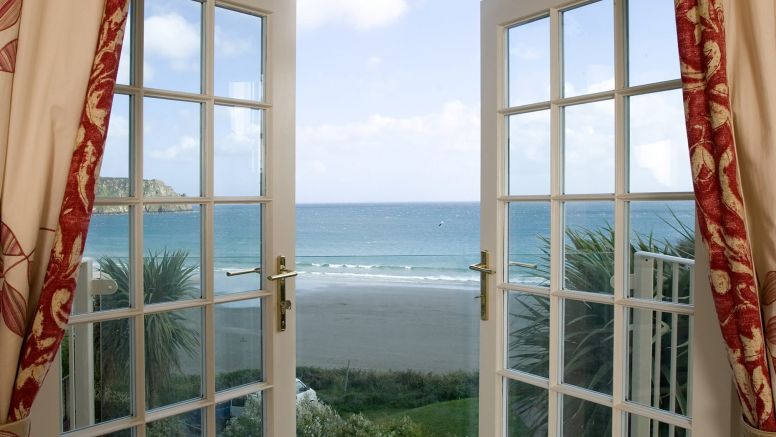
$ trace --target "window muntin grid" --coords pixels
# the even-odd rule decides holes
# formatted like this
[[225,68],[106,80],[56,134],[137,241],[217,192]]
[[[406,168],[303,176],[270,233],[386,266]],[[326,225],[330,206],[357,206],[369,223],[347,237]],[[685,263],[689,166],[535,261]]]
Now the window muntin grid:
[[[505,311],[504,338],[510,341],[510,326],[516,326],[509,308],[516,307],[529,311],[521,302],[549,302],[549,316],[534,312],[541,321],[535,329],[540,333],[544,323],[549,323],[550,339],[547,357],[550,376],[533,373],[511,361],[510,356],[514,351],[509,344],[504,345],[503,382],[505,414],[510,423],[504,425],[505,435],[512,435],[511,400],[515,393],[505,388],[510,381],[549,389],[549,429],[563,435],[563,419],[568,413],[569,405],[583,409],[587,404],[592,414],[599,410],[611,423],[612,435],[628,435],[635,430],[649,432],[668,429],[680,436],[692,427],[691,418],[664,413],[657,408],[646,408],[652,400],[642,397],[638,405],[630,394],[628,368],[624,365],[628,346],[627,323],[633,323],[633,313],[660,314],[666,320],[681,323],[685,331],[692,323],[693,305],[684,298],[663,306],[656,299],[645,302],[630,293],[632,267],[626,254],[630,243],[631,203],[635,201],[668,202],[690,202],[694,199],[690,185],[672,175],[666,178],[665,189],[658,189],[656,184],[629,184],[629,171],[635,167],[630,157],[629,142],[633,127],[629,111],[631,100],[646,100],[680,94],[681,84],[677,74],[672,77],[661,74],[650,76],[665,80],[661,82],[638,82],[636,86],[628,86],[629,47],[644,47],[630,43],[628,36],[628,2],[614,2],[612,21],[601,26],[614,28],[613,40],[604,46],[614,60],[612,86],[591,88],[585,93],[564,93],[564,51],[563,14],[567,11],[578,13],[589,6],[593,9],[611,1],[603,0],[582,2],[534,16],[506,27],[504,33],[506,52],[503,59],[507,84],[503,84],[502,107],[499,112],[505,136],[504,155],[515,159],[513,117],[548,111],[551,118],[549,135],[551,146],[551,191],[547,196],[514,184],[522,176],[510,174],[510,160],[504,163],[506,176],[499,187],[501,210],[505,211],[504,254],[515,252],[510,226],[514,218],[513,209],[531,202],[550,202],[551,242],[548,278],[549,288],[543,289],[515,274],[511,258],[503,259],[505,275],[497,281],[503,293]],[[564,272],[567,235],[565,229],[567,204],[590,204],[595,202],[611,204],[615,262],[612,268],[612,287],[609,291],[567,289]],[[612,149],[614,169],[601,175],[597,173],[592,178],[611,178],[612,189],[567,190],[564,181],[568,163],[564,148],[564,113],[568,108],[608,101],[613,101],[614,144]],[[562,309],[570,302],[607,309],[612,313],[608,328],[613,333],[610,391],[597,392],[571,385],[564,374],[564,329],[566,312]],[[536,21],[550,22],[551,91],[550,100],[529,101],[516,99],[513,65],[519,64],[511,59],[512,36],[526,33],[518,30],[524,23],[527,28],[537,28]],[[679,147],[686,148],[686,142],[664,145],[667,152],[680,158]],[[643,137],[650,127],[643,122],[637,126]],[[679,117],[677,129],[683,129],[683,117]],[[534,139],[535,135],[517,139],[524,142]],[[691,383],[686,383],[687,394],[691,394]],[[672,21],[657,27],[673,27]],[[545,366],[534,363],[533,367],[544,370]],[[532,42],[537,47],[545,42]],[[523,162],[520,169],[530,167]],[[692,411],[687,404],[684,411]]]
[[[215,275],[225,273],[214,271],[214,217],[219,209],[236,205],[255,206],[258,210],[258,229],[251,233],[250,241],[257,239],[255,262],[265,270],[262,241],[267,231],[261,218],[272,203],[265,195],[266,172],[263,168],[267,125],[265,118],[272,110],[272,105],[266,102],[265,82],[267,14],[259,10],[213,0],[130,0],[130,10],[116,93],[116,103],[122,107],[110,127],[126,128],[126,136],[115,142],[124,148],[118,155],[119,177],[128,177],[129,182],[119,196],[98,195],[95,206],[110,211],[120,209],[127,218],[128,232],[121,237],[129,248],[124,258],[129,265],[129,305],[97,311],[74,312],[69,330],[88,327],[120,325],[125,327],[128,346],[130,400],[123,418],[112,417],[93,426],[67,429],[67,436],[124,435],[144,436],[152,428],[173,417],[196,417],[208,435],[215,435],[217,409],[245,398],[260,399],[264,391],[272,387],[265,380],[266,344],[260,337],[257,346],[259,355],[239,358],[255,373],[244,379],[216,385],[218,366],[215,353],[230,345],[218,344],[219,322],[231,308],[248,305],[248,310],[258,316],[259,337],[272,330],[265,328],[268,291],[261,289],[262,281],[244,282],[230,294],[215,293]],[[143,292],[143,261],[148,245],[144,243],[144,223],[148,214],[161,208],[191,209],[199,212],[193,228],[199,248],[192,255],[197,261],[199,278],[196,294],[173,302],[149,303]],[[198,138],[190,142],[197,161],[191,171],[197,177],[186,185],[196,187],[183,197],[173,197],[145,190],[144,156],[146,104],[149,99],[173,105],[187,105],[198,108],[194,118],[198,125],[190,133]],[[176,313],[194,313],[200,342],[198,354],[189,365],[199,368],[200,388],[164,405],[149,400],[144,334],[144,319]],[[189,9],[199,9],[197,29],[200,46],[197,50],[197,80],[202,86],[178,91],[174,85],[147,81],[148,67],[144,68],[143,58],[149,56],[146,41],[147,7],[150,3],[154,7],[182,4]],[[259,39],[258,70],[252,93],[220,97],[214,91],[216,9],[232,16],[242,16],[260,26],[256,29]],[[241,133],[255,136],[251,143],[255,182],[251,190],[214,189],[215,106],[237,113],[249,113],[247,127]],[[253,216],[250,224],[257,224]]]

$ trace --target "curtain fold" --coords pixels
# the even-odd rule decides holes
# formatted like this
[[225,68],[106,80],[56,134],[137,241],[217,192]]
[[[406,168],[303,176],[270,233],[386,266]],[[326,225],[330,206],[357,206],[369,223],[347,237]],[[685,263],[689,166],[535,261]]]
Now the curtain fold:
[[[776,102],[776,87],[770,83],[776,72],[774,30],[774,5],[770,2],[755,2],[732,0],[676,0],[676,16],[688,138],[700,233],[709,252],[711,289],[743,414],[744,436],[776,435],[776,417],[774,413],[773,366],[776,347],[776,275],[775,231],[773,209],[776,193],[771,183],[776,157],[771,129]],[[767,20],[757,29],[758,14]],[[764,91],[768,89],[775,90],[769,97]]]
[[94,185],[104,147],[129,0],[79,0],[78,4],[37,0],[0,0],[0,45],[13,49],[0,51],[0,174],[0,331],[0,425],[0,436],[25,436],[24,424],[41,384],[58,350],[68,322],[75,284],[75,275],[82,255],[94,198]]

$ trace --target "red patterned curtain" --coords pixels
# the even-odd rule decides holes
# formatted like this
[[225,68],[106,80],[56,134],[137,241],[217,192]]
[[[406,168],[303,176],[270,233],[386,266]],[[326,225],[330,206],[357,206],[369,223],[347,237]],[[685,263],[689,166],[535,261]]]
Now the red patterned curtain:
[[676,0],[676,15],[688,137],[700,232],[709,253],[709,278],[718,317],[742,410],[745,436],[776,435],[776,417],[774,413],[773,366],[776,348],[776,272],[767,273],[776,267],[776,222],[772,219],[776,205],[776,190],[770,189],[774,180],[776,160],[776,135],[771,134],[772,126],[776,125],[776,86],[770,84],[776,79],[776,40],[773,27],[776,23],[776,6],[770,1],[708,0]]
[[42,0],[0,0],[0,437],[21,437],[29,435],[29,414],[36,396],[61,343],[70,313],[78,267],[81,260],[94,200],[94,187],[104,148],[129,0],[80,0],[76,3]]

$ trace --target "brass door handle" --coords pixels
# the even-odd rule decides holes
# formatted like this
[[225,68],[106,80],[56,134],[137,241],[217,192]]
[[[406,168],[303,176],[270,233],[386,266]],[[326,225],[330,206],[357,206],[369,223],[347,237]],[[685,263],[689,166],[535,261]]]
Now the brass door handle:
[[291,271],[285,270],[286,271],[281,271],[281,273],[274,275],[268,276],[267,279],[271,281],[283,280],[288,278],[297,276],[299,274],[295,271]]
[[285,256],[278,256],[277,263],[277,274],[269,276],[266,278],[271,281],[277,281],[278,293],[278,328],[281,332],[286,330],[287,326],[287,311],[292,310],[292,302],[286,299],[286,279],[294,277],[299,274],[295,271],[291,271],[286,268],[286,260]]
[[508,264],[511,267],[519,267],[531,269],[537,269],[537,264],[515,261],[509,261]]
[[489,262],[488,261],[489,256],[488,251],[483,250],[481,253],[481,263],[470,265],[469,268],[480,273],[480,295],[475,297],[475,299],[480,299],[481,311],[481,320],[486,321],[489,319],[488,308],[488,298],[487,275],[496,273],[496,271],[488,267]]
[[487,267],[487,265],[482,263],[478,263],[478,264],[471,265],[470,264],[469,269],[483,273],[488,274],[493,274],[496,272],[495,271]]
[[261,267],[255,267],[255,268],[243,270],[232,272],[227,271],[226,274],[227,277],[230,277],[242,275],[249,274],[253,273],[260,274],[262,270]]

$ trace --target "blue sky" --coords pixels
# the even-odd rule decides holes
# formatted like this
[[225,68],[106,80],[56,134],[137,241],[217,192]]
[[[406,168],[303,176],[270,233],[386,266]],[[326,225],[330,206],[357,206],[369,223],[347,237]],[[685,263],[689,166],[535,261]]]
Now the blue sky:
[[298,0],[297,195],[300,202],[408,201],[479,200],[479,0]]
[[[480,109],[479,58],[479,0],[298,0],[297,72],[297,202],[473,201],[479,198]],[[672,191],[689,189],[689,169],[683,135],[681,95],[675,91],[632,99],[630,117],[632,189],[640,191]],[[200,78],[200,4],[190,0],[147,0],[145,15],[145,86],[198,93]],[[161,178],[182,194],[199,195],[200,109],[197,104],[146,99],[144,123],[144,178]],[[614,115],[611,101],[568,108],[565,113],[566,191],[577,193],[611,192],[614,180]],[[612,0],[604,0],[564,14],[566,54],[565,94],[569,96],[610,89],[613,85],[613,49]],[[258,195],[262,163],[259,151],[262,119],[261,111],[218,107],[215,116],[215,186],[217,195]],[[260,99],[261,19],[218,8],[216,12],[216,94],[230,97]],[[630,0],[633,19],[630,24],[632,78],[634,85],[679,77],[671,0]],[[515,116],[510,119],[511,194],[547,194],[549,189],[549,133],[548,112]],[[540,20],[510,31],[510,102],[514,105],[547,100],[549,93],[549,20]],[[116,98],[103,176],[127,176],[129,115],[127,97]],[[119,81],[128,82],[128,53],[125,49]]]

